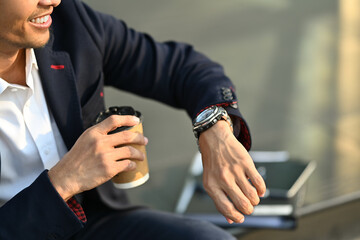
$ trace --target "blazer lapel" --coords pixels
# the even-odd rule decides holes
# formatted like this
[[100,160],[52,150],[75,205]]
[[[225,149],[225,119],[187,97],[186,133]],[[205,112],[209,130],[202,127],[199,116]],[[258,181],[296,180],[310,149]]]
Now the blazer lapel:
[[35,53],[37,60],[41,79],[46,100],[47,100],[48,107],[53,115],[67,148],[70,149],[84,130],[82,120],[81,109],[78,96],[74,73],[69,55],[64,52],[54,52],[48,46],[43,48],[35,49]]

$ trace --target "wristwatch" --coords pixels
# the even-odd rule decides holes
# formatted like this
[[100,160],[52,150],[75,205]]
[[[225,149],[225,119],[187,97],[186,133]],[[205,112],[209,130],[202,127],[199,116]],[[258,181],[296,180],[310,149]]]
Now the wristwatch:
[[203,111],[197,116],[193,122],[193,130],[194,134],[198,141],[198,139],[200,134],[214,125],[220,120],[224,120],[228,122],[232,130],[232,122],[227,112],[223,107],[215,106],[211,106]]

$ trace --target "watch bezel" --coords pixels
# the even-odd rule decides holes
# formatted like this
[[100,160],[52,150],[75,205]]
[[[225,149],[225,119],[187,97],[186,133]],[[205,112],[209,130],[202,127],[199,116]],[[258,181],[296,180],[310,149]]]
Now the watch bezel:
[[[215,115],[218,111],[219,113],[219,108],[216,106],[212,106],[204,110],[195,118],[194,122],[194,126],[202,125],[203,124],[207,122],[212,118],[216,116]],[[199,120],[200,117],[210,111],[211,111],[211,114],[207,117],[204,119],[200,121]]]
[[[197,116],[194,121],[193,126],[193,131],[196,138],[198,138],[200,134],[211,127],[216,124],[217,120],[218,121],[225,116],[228,118],[228,115],[225,109],[221,107],[219,107],[215,105],[210,107],[206,109]],[[206,114],[204,113],[209,111],[212,111],[210,115],[204,119],[200,121],[198,120],[201,116],[201,114]]]

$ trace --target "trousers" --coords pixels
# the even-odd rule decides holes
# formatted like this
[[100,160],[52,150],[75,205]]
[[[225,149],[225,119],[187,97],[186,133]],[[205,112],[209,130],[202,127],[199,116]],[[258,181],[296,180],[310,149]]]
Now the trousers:
[[180,215],[144,208],[125,211],[109,211],[89,216],[86,226],[79,232],[70,239],[75,240],[148,240],[196,240],[231,240],[236,239],[230,234],[224,230],[210,223],[203,221],[191,219]]

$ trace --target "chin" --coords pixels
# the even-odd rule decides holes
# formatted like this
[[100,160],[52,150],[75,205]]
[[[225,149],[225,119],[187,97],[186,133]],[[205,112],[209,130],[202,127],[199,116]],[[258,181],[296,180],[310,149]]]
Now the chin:
[[45,46],[48,42],[50,38],[50,34],[48,30],[46,33],[32,35],[32,37],[24,38],[25,40],[21,42],[15,43],[16,46],[17,44],[17,48],[40,48]]
[[48,42],[50,38],[50,36],[49,31],[46,36],[43,36],[36,39],[36,41],[32,42],[31,46],[32,44],[32,46],[29,47],[34,48],[40,48],[45,46]]
[[48,39],[47,41],[41,42],[38,43],[33,45],[31,48],[35,48],[33,49],[37,48],[41,48],[45,46],[48,42]]

